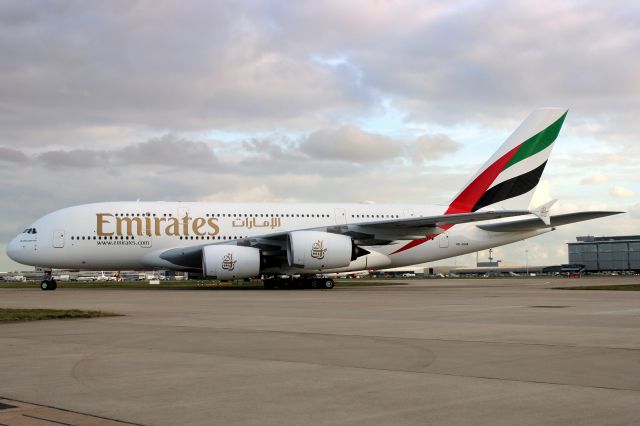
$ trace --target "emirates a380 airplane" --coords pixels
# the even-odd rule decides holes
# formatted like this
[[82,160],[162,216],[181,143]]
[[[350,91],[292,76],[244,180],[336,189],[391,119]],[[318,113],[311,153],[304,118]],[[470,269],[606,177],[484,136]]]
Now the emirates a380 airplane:
[[[597,211],[550,215],[549,208],[554,201],[529,211],[529,204],[567,113],[567,109],[545,108],[534,111],[477,172],[447,206],[428,205],[324,204],[244,204],[192,202],[115,202],[88,204],[58,210],[37,220],[10,242],[7,256],[20,263],[48,268],[84,269],[88,270],[165,269],[198,272],[205,276],[225,280],[263,276],[266,288],[284,284],[284,276],[296,276],[294,283],[332,289],[333,280],[319,276],[324,273],[369,270],[404,266],[438,260],[523,240],[554,230],[557,226],[616,214],[621,212]],[[56,282],[48,276],[41,284],[42,289],[56,289]]]

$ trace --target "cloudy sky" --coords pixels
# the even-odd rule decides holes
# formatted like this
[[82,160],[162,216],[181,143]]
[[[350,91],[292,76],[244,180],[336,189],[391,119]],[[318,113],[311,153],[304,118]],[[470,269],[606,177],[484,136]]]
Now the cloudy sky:
[[[640,143],[640,3],[610,2],[386,1],[174,1],[4,1],[0,6],[0,271],[19,267],[5,257],[6,243],[39,216],[69,205],[108,200],[342,201],[388,203],[445,203],[534,107],[567,106],[570,111],[534,201],[559,198],[553,213],[584,209],[621,209],[630,213],[613,218],[567,226],[551,234],[496,250],[503,262],[524,263],[527,248],[530,264],[562,263],[567,261],[565,243],[577,235],[640,234]],[[472,256],[455,259],[457,265],[472,263]]]

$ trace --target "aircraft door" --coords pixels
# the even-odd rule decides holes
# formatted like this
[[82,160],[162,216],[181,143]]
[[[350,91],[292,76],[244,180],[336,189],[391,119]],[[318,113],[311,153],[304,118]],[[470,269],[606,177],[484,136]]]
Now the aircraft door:
[[64,230],[55,230],[53,233],[53,238],[52,240],[54,249],[55,248],[63,248],[64,246],[65,238],[65,234]]
[[442,248],[448,248],[449,246],[449,236],[447,232],[443,233],[438,236],[439,243],[439,247]]
[[347,224],[346,223],[346,214],[345,209],[340,208],[336,208],[335,211],[335,220],[337,225]]

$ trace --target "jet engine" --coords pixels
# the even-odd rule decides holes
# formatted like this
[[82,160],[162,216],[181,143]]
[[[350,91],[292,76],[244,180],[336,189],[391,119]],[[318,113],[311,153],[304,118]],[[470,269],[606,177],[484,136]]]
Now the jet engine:
[[202,248],[202,268],[204,276],[216,278],[222,280],[249,278],[259,275],[260,267],[260,250],[255,248],[230,245],[210,245]]
[[289,266],[315,270],[331,269],[345,267],[349,265],[351,261],[362,255],[369,253],[369,252],[355,245],[354,241],[350,237],[338,234],[316,231],[295,231],[289,233],[287,252]]

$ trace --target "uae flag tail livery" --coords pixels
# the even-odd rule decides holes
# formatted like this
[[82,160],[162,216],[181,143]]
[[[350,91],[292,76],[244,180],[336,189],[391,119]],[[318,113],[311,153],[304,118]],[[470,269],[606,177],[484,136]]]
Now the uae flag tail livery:
[[533,111],[496,152],[477,172],[455,197],[447,209],[446,214],[466,213],[492,209],[527,209],[534,191],[539,181],[567,113],[565,108],[544,108]]

